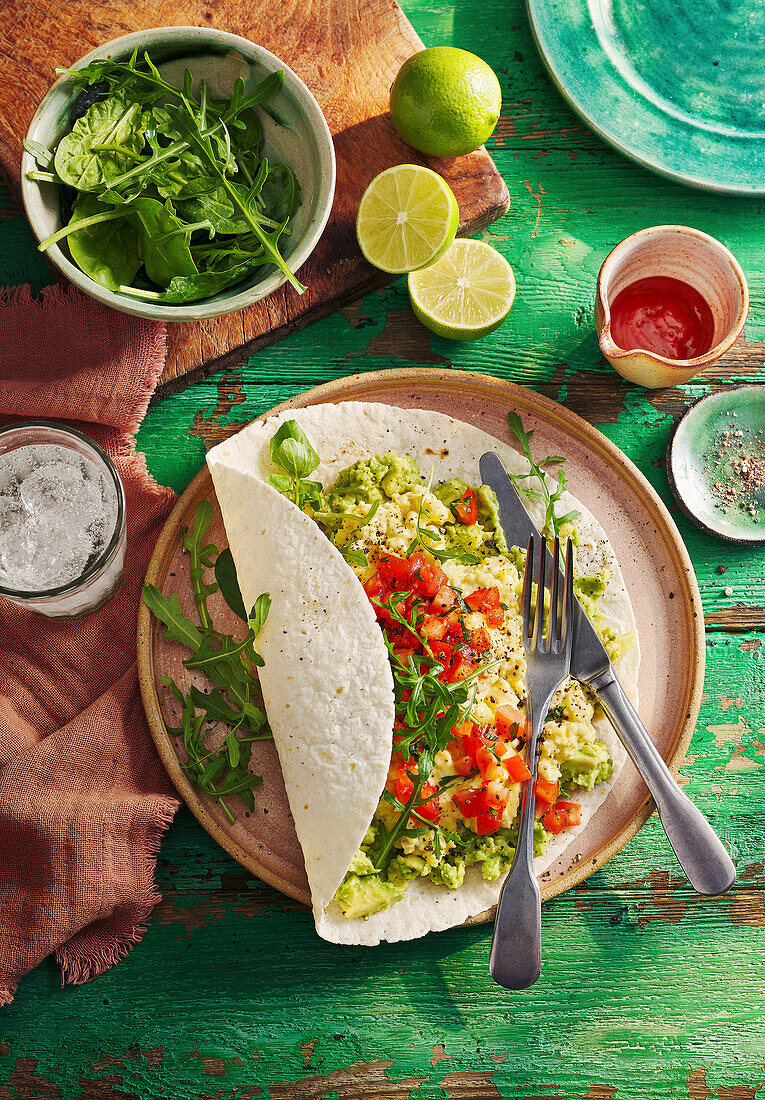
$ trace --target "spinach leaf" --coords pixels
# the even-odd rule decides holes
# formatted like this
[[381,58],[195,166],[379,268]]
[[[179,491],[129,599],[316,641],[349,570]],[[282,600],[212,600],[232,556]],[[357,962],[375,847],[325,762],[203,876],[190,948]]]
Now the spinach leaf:
[[168,287],[175,277],[188,277],[197,275],[198,271],[190,252],[190,231],[172,212],[157,199],[142,197],[132,200],[131,207],[136,216],[135,222],[142,244],[144,265],[151,280],[161,286]]
[[210,297],[241,281],[253,270],[252,263],[245,262],[226,271],[218,272],[202,272],[188,277],[176,276],[171,281],[164,292],[152,291],[126,285],[120,287],[121,292],[149,300],[170,304],[178,304]]
[[214,569],[215,577],[221,593],[229,607],[243,620],[247,622],[247,616],[238,582],[236,571],[230,548],[225,548],[217,557]]
[[144,134],[143,111],[139,104],[129,102],[121,94],[95,102],[75,124],[71,132],[63,137],[57,147],[54,158],[54,166],[59,180],[80,191],[95,191],[107,185],[122,174],[131,163],[139,159],[145,143]]
[[260,192],[260,197],[264,211],[270,218],[277,222],[287,222],[301,205],[301,193],[299,184],[294,174],[289,167],[283,164],[277,164],[269,167],[266,179]]
[[[85,228],[71,232],[67,241],[71,257],[84,273],[109,290],[118,291],[120,286],[131,282],[141,266],[142,255],[138,234],[127,209],[121,219],[95,222]],[[114,212],[113,208],[104,204],[92,193],[82,192],[75,201],[69,225],[74,227],[85,219],[93,219],[97,214]]]

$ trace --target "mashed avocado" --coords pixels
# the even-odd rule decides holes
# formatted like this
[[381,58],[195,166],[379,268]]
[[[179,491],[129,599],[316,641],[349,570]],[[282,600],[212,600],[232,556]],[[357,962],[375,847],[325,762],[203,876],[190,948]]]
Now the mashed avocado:
[[[360,506],[367,510],[398,495],[424,490],[427,486],[414,460],[391,453],[356,462],[341,472],[336,482],[323,498],[321,508],[314,513],[314,518],[337,545],[346,545],[348,533],[339,522],[339,517],[358,512]],[[451,511],[451,506],[469,490],[459,478],[433,485],[431,492],[449,511],[450,518],[441,525],[441,532],[447,549],[474,554],[482,558],[500,553],[508,554],[508,547],[499,521],[497,495],[486,485],[475,489],[478,512],[477,523],[470,525],[462,524]]]
[[603,742],[596,741],[583,744],[572,756],[561,762],[560,766],[561,774],[561,783],[567,787],[573,787],[586,790],[592,790],[595,785],[610,778],[613,770],[613,763],[610,758],[607,745]]
[[[397,852],[381,871],[375,871],[373,860],[378,832],[373,822],[335,897],[347,918],[369,916],[391,906],[401,898],[410,882],[417,877],[427,877],[434,883],[456,890],[462,885],[467,867],[481,865],[481,877],[487,881],[494,881],[509,870],[514,856],[517,826],[480,837],[461,824],[457,828],[458,840],[454,847],[443,853],[436,865],[432,866],[423,857]],[[534,856],[542,855],[550,836],[538,820],[534,828]]]
[[425,484],[413,459],[390,453],[383,456],[375,456],[366,460],[360,460],[341,472],[336,482],[326,497],[327,510],[344,514],[351,506],[362,504],[368,507],[394,495],[424,488]]

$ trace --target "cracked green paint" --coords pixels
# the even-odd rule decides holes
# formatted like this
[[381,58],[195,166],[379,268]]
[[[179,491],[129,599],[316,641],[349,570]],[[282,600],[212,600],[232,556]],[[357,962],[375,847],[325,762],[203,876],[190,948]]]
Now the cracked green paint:
[[[543,908],[544,971],[534,989],[513,995],[493,987],[486,968],[490,929],[454,930],[417,943],[342,950],[317,940],[309,914],[247,874],[222,852],[184,809],[162,844],[157,874],[164,897],[141,944],[117,967],[84,987],[60,989],[56,966],[49,960],[22,982],[14,1005],[0,1011],[0,1098],[235,1100],[296,1098],[358,1100],[490,1100],[491,1096],[549,1100],[750,1100],[765,1092],[762,1018],[765,1014],[765,819],[765,639],[760,631],[728,632],[713,617],[731,605],[765,606],[762,559],[757,552],[712,541],[672,510],[695,565],[708,617],[706,695],[683,772],[688,790],[731,847],[740,870],[733,898],[702,902],[687,888],[654,817],[604,869]],[[355,372],[430,363],[486,371],[541,390],[589,417],[636,462],[665,502],[674,509],[662,463],[676,407],[616,379],[600,356],[593,330],[594,282],[602,259],[619,239],[650,224],[678,221],[713,233],[735,252],[747,273],[753,298],[747,340],[765,340],[765,223],[760,202],[709,196],[661,180],[624,160],[586,131],[552,89],[531,44],[521,0],[404,0],[404,8],[427,45],[453,43],[485,57],[498,73],[504,92],[503,118],[489,146],[511,192],[511,212],[483,235],[510,260],[518,280],[517,299],[506,325],[478,345],[447,343],[421,329],[411,316],[403,279],[253,357],[228,379],[245,399],[221,414],[218,377],[152,405],[137,439],[155,477],[181,491],[202,464],[206,426],[244,422],[305,388]],[[31,281],[35,291],[51,279],[21,218],[0,221],[0,283]],[[699,378],[671,395],[679,407],[712,388]]]

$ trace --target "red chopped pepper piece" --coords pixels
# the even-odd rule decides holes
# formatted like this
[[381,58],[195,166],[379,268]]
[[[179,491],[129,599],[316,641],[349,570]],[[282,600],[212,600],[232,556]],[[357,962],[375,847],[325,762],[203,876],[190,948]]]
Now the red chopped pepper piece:
[[451,505],[451,510],[458,520],[465,525],[471,525],[476,523],[478,516],[478,510],[477,501],[475,493],[472,489],[467,489],[463,495]]

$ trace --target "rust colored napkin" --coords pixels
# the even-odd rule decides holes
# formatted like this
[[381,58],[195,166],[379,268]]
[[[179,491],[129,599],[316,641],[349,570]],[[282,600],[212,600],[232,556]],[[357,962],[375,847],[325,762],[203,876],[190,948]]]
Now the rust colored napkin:
[[140,939],[158,895],[153,880],[158,841],[179,806],[150,738],[139,694],[136,669],[136,623],[147,562],[175,495],[152,480],[133,440],[165,362],[165,325],[133,318],[102,306],[75,290],[55,286],[35,302],[26,287],[0,294],[0,423],[28,417],[64,419],[94,438],[114,459],[125,486],[127,502],[127,542],[124,581],[113,601],[81,621],[54,621],[21,609],[0,597],[0,1005],[11,1002],[19,978],[54,951],[65,982],[82,983],[115,963]]

